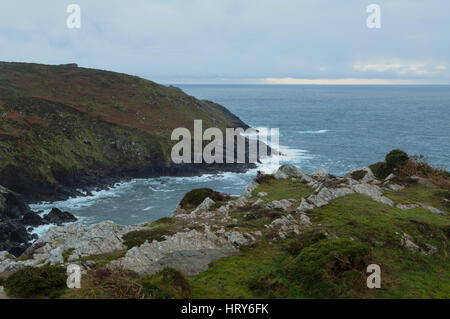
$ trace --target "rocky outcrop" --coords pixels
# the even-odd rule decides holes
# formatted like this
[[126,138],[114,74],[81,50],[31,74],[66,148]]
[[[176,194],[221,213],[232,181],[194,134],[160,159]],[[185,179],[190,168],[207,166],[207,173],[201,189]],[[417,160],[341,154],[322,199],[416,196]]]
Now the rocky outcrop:
[[356,192],[360,194],[365,195],[369,197],[375,201],[391,206],[394,206],[394,202],[388,198],[384,196],[383,197],[383,192],[381,188],[378,186],[365,183],[361,183],[359,184],[353,185],[352,189]]
[[285,164],[280,167],[273,175],[276,179],[285,179],[291,177],[297,178],[305,176],[307,174],[295,166],[289,164]]
[[193,230],[188,232],[181,232],[169,237],[163,241],[154,241],[151,243],[147,242],[140,246],[130,249],[124,257],[112,262],[111,266],[116,266],[135,271],[139,273],[154,273],[167,267],[173,267],[178,269],[188,275],[193,275],[198,273],[207,269],[209,263],[216,259],[236,253],[235,247],[224,238],[219,237],[207,230],[204,232]]
[[0,251],[7,251],[15,256],[19,256],[29,246],[29,242],[34,238],[27,232],[25,225],[31,225],[26,223],[29,217],[34,217],[35,215],[28,207],[20,195],[4,187],[0,186]]
[[281,199],[283,200],[278,200],[272,201],[266,204],[265,207],[265,208],[270,209],[280,209],[284,211],[287,211],[292,206],[292,202],[291,201],[286,199]]
[[61,225],[65,223],[68,223],[77,221],[77,218],[71,214],[67,212],[64,212],[56,208],[54,208],[46,215],[45,215],[43,219],[49,223],[55,224],[57,225]]

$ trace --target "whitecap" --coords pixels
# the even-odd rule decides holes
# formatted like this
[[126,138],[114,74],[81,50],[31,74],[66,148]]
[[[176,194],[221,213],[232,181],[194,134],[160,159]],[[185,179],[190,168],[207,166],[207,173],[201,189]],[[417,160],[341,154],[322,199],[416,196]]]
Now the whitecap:
[[328,132],[330,131],[325,129],[323,130],[311,130],[301,131],[297,131],[298,134],[323,134]]

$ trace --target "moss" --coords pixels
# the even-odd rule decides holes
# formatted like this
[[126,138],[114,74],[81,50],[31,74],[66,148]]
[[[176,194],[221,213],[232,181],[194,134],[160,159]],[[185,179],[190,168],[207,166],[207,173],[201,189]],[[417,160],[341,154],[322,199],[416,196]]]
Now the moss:
[[195,208],[203,202],[205,198],[209,197],[211,199],[216,202],[222,201],[228,198],[227,196],[208,188],[202,188],[198,189],[195,189],[188,192],[183,198],[180,203],[181,208],[186,209],[190,209]]
[[145,293],[148,298],[157,299],[185,299],[190,297],[191,291],[191,287],[189,282],[183,274],[179,271],[175,269],[171,268],[166,268],[152,275],[144,276],[142,279],[142,283]]
[[123,236],[124,244],[129,249],[133,248],[133,247],[142,245],[145,241],[152,242],[153,240],[160,241],[164,240],[164,236],[169,236],[175,234],[175,231],[169,227],[165,226],[156,227],[151,229],[134,231],[128,233]]
[[356,180],[360,180],[364,178],[366,176],[367,172],[368,171],[362,170],[359,170],[352,172],[352,175],[351,173],[352,178]]
[[67,288],[66,283],[67,278],[65,269],[59,266],[50,266],[46,265],[41,267],[26,267],[19,270],[10,276],[5,283],[6,292],[10,297],[19,298],[55,298],[61,295],[65,290]]

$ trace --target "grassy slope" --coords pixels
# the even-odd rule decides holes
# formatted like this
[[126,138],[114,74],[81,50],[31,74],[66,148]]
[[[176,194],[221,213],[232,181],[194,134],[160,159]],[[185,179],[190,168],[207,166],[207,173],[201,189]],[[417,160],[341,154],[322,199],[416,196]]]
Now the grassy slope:
[[73,171],[88,168],[97,170],[103,167],[132,168],[144,166],[154,163],[161,165],[168,164],[171,146],[170,135],[173,129],[177,127],[193,128],[194,119],[203,119],[203,127],[227,127],[246,126],[241,121],[223,107],[208,101],[200,101],[183,93],[179,88],[163,86],[135,76],[105,71],[65,66],[55,66],[19,63],[0,63],[0,172],[9,165],[19,169],[32,180],[39,181],[45,184],[52,183]]
[[[399,209],[375,202],[363,195],[351,195],[332,201],[329,205],[315,209],[309,213],[313,224],[310,234],[311,239],[319,232],[327,232],[331,238],[319,240],[316,244],[312,239],[310,247],[301,247],[292,253],[292,247],[308,240],[308,235],[301,238],[294,236],[285,240],[275,241],[263,240],[255,247],[243,250],[240,255],[226,258],[213,262],[210,269],[205,272],[190,278],[194,298],[336,298],[360,297],[365,298],[450,298],[450,264],[448,256],[448,233],[450,225],[450,217],[432,213],[421,208],[404,211]],[[307,285],[307,277],[297,281],[299,272],[292,274],[291,268],[299,261],[307,259],[317,250],[320,256],[339,254],[341,248],[334,248],[328,251],[323,246],[335,244],[333,238],[338,238],[343,240],[347,239],[370,248],[372,254],[369,259],[381,265],[382,273],[382,289],[370,290],[364,286],[366,276],[360,268],[354,273],[348,271],[332,279],[326,279],[326,265],[321,265],[318,259],[312,258],[312,269],[325,271],[315,282],[314,289]],[[431,244],[439,249],[439,253],[429,256],[409,251],[399,245],[403,231],[412,236],[420,247]],[[398,193],[394,197],[410,192],[433,201],[439,201],[439,190],[426,188],[422,189],[414,186]],[[272,187],[272,194],[290,193],[295,186],[287,180],[280,182],[273,182],[271,186],[262,185],[255,193],[262,190],[269,191]],[[344,276],[357,275],[350,283],[360,282],[356,287],[348,286]],[[300,269],[307,273],[308,268],[301,264]],[[331,282],[333,289],[328,289]],[[336,295],[336,288],[340,293]]]

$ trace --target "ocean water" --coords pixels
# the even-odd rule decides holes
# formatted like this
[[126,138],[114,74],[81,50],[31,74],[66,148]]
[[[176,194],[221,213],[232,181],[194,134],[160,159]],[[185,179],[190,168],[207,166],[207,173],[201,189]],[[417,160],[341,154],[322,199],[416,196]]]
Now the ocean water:
[[[225,106],[253,128],[280,128],[279,142],[282,153],[281,162],[294,164],[311,173],[319,167],[325,167],[333,174],[340,174],[384,159],[384,155],[393,148],[400,148],[411,154],[424,154],[431,164],[450,170],[450,86],[310,86],[228,85],[180,85],[185,92],[198,98],[211,100]],[[34,204],[31,209],[47,212],[52,206],[74,213],[83,223],[90,224],[105,220],[111,220],[123,225],[156,220],[164,216],[169,216],[185,193],[193,188],[208,187],[234,195],[239,195],[256,173],[256,169],[242,174],[229,173],[186,178],[167,177],[152,179],[141,179],[118,184],[112,189],[95,193],[91,196],[75,198],[60,202]],[[275,167],[263,164],[262,170],[269,171]],[[35,232],[42,233],[46,228],[39,228]]]

